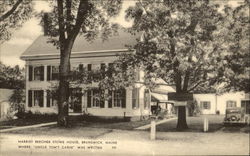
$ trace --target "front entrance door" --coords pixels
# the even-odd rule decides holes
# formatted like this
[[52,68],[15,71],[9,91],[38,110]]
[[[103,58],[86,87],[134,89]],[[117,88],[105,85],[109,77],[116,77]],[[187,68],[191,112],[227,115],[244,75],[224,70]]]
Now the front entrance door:
[[82,95],[81,88],[70,88],[69,106],[70,111],[69,109],[69,111],[75,113],[81,113],[82,111]]

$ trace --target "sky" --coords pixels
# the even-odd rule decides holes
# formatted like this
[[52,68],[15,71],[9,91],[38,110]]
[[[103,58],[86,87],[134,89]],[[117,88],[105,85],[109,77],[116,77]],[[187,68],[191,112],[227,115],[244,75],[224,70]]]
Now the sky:
[[[0,61],[7,65],[11,66],[20,65],[22,68],[25,64],[25,61],[21,60],[20,57],[23,52],[30,46],[37,37],[43,34],[43,31],[41,26],[39,24],[40,20],[34,17],[24,23],[22,27],[17,30],[13,32],[12,38],[8,41],[0,45]],[[125,21],[125,9],[134,4],[134,2],[132,1],[126,1],[123,5],[121,11],[119,15],[114,21],[119,23],[120,24],[125,27],[129,27],[131,24],[131,22]],[[47,2],[43,0],[37,0],[35,1],[34,2],[34,10],[38,12],[43,11],[47,12],[51,10],[50,9],[49,6]]]
[[[24,23],[22,27],[17,30],[13,31],[13,35],[11,39],[1,45],[0,46],[0,61],[7,65],[14,66],[19,64],[22,68],[25,64],[25,62],[20,59],[21,54],[28,48],[37,37],[43,34],[42,28],[39,24],[40,19],[34,17]],[[119,16],[115,19],[113,20],[115,21],[122,25],[122,26],[127,27],[131,26],[131,22],[125,21],[125,11],[129,6],[134,5],[135,2],[131,0],[128,0],[124,2],[122,9]],[[47,2],[43,0],[36,0],[34,5],[34,9],[38,12],[43,11],[50,11],[50,9]],[[222,1],[224,0],[215,0],[221,3],[228,3],[231,5],[235,6],[241,0]]]

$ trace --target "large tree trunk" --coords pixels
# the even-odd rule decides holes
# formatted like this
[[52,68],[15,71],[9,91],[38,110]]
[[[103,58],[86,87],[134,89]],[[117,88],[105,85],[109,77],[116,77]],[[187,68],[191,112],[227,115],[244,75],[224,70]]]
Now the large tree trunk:
[[[68,111],[69,93],[69,84],[68,77],[70,70],[70,57],[69,57],[71,50],[69,49],[65,49],[64,52],[61,53],[60,66],[60,73],[59,90],[59,96],[58,113],[58,125],[61,126],[67,127],[69,125],[68,120]],[[61,54],[63,53],[64,55]]]
[[179,106],[178,109],[178,119],[177,126],[177,130],[180,131],[187,129],[188,129],[188,128],[186,120],[186,106]]

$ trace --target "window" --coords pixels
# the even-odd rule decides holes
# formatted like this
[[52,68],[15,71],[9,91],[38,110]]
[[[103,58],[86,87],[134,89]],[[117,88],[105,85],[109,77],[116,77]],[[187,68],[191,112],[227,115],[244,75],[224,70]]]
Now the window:
[[100,107],[100,102],[101,98],[100,95],[100,91],[96,89],[92,91],[93,93],[93,105],[91,106],[96,107]]
[[108,66],[107,75],[108,77],[112,77],[112,74],[114,70],[114,64],[113,63],[109,63]]
[[116,90],[116,92],[115,90],[113,94],[114,96],[114,107],[121,107],[122,105],[123,100],[124,96],[125,95],[123,95],[121,90]]
[[236,107],[236,101],[230,100],[226,102],[226,107],[228,108],[232,107]]
[[250,114],[250,100],[242,100],[241,103],[241,107],[245,109],[246,114]]
[[[92,69],[92,64],[88,64],[87,66],[87,70],[90,74]],[[88,80],[92,80],[92,75],[88,75]]]
[[150,94],[148,89],[145,89],[144,94],[144,108],[150,108]]
[[28,107],[36,106],[37,107],[42,107],[44,106],[43,101],[44,95],[43,90],[29,90],[28,93]]
[[210,109],[211,107],[211,102],[209,101],[202,101],[200,102],[201,106],[201,109]]
[[57,106],[57,100],[55,96],[56,95],[53,95],[52,91],[48,90],[47,91],[47,107],[53,107]]
[[59,80],[59,66],[47,66],[47,79],[48,81],[53,80]]
[[90,71],[92,70],[92,64],[88,64],[87,66],[87,70]]
[[124,89],[121,89],[113,91],[112,96],[113,107],[120,107],[125,108],[126,106],[126,90]]
[[38,66],[33,68],[34,74],[34,79],[32,80],[38,80],[43,81],[44,79],[44,67],[42,66]]
[[52,80],[58,80],[59,78],[59,66],[52,66]]
[[84,71],[84,67],[83,64],[79,64],[79,71],[82,72]]
[[134,109],[139,107],[139,99],[138,101],[139,95],[139,89],[137,88],[133,88],[132,93],[132,108],[134,108]]
[[82,89],[80,88],[70,88],[70,92],[69,103],[69,107],[72,111],[73,110],[74,113],[78,113],[82,111]]
[[97,89],[91,89],[93,90],[88,90],[87,93],[87,106],[90,107],[97,107],[104,108],[104,91]]

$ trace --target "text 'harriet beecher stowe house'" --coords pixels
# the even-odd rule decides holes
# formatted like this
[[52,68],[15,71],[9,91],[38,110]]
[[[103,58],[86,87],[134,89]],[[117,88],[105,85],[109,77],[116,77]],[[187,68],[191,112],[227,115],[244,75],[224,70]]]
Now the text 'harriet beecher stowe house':
[[[143,71],[136,71],[137,82],[130,87],[128,87],[123,90],[108,91],[111,98],[105,101],[101,101],[98,97],[101,91],[94,87],[84,92],[82,88],[72,88],[70,89],[72,93],[70,99],[75,101],[70,105],[69,110],[70,114],[82,114],[86,113],[91,115],[103,117],[139,117],[151,115],[151,109],[152,105],[158,105],[166,109],[170,112],[174,110],[172,106],[178,106],[174,101],[169,101],[168,96],[168,92],[175,92],[174,88],[166,84],[162,79],[157,82],[159,87],[152,90],[143,85]],[[59,72],[59,64],[60,58],[58,49],[50,43],[47,43],[47,37],[43,36],[39,36],[34,42],[22,55],[21,58],[26,61],[26,111],[45,113],[57,113],[57,99],[49,94],[51,94],[50,90],[53,89],[52,85],[58,82]],[[136,38],[140,38],[140,36],[134,36],[123,31],[119,31],[119,35],[113,36],[106,41],[104,41],[100,38],[98,38],[92,42],[88,42],[82,37],[77,38],[73,47],[71,57],[71,69],[73,70],[83,66],[87,68],[88,71],[95,70],[100,70],[104,65],[107,66],[111,65],[118,57],[121,53],[132,53],[125,45],[134,45],[136,42]],[[244,107],[248,110],[250,110],[250,100],[244,92],[239,92],[237,93],[228,93],[223,95],[211,94],[194,94],[193,98],[197,103],[200,108],[202,114],[214,114],[220,111],[220,114],[224,114],[227,107]],[[80,92],[85,94],[76,94]]]

